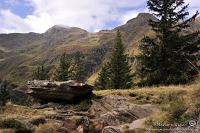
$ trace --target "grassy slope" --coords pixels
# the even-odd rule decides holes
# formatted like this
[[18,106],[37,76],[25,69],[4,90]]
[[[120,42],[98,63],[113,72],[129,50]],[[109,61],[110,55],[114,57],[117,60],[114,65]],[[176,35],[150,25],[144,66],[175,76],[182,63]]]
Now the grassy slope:
[[153,87],[140,88],[136,88],[123,90],[114,90],[116,89],[110,90],[106,90],[94,91],[92,92],[98,96],[116,95],[120,95],[130,97],[130,99],[134,102],[139,104],[143,104],[147,103],[161,105],[164,103],[168,103],[174,100],[175,101],[176,99],[184,97],[187,102],[191,102],[192,98],[190,97],[193,97],[194,93],[200,89],[200,84],[198,83],[191,85],[169,86]]
[[[166,103],[167,104],[172,101],[177,101],[175,100],[179,98],[183,98],[189,103],[193,103],[195,102],[193,98],[194,98],[197,93],[196,92],[200,90],[200,82],[199,84],[196,80],[196,83],[189,85],[170,86],[152,87],[141,88],[137,88],[122,90],[114,90],[116,89],[108,90],[94,90],[93,93],[98,96],[103,97],[109,95],[121,95],[130,98],[130,100],[136,103],[140,104],[144,104],[148,103],[152,104],[156,104],[159,106]],[[19,106],[15,105],[9,105],[6,107],[8,107],[4,113],[0,112],[0,116],[8,116],[12,117],[18,115],[22,116],[25,115],[25,116],[30,115],[37,115],[44,114],[44,112],[42,111],[37,111],[37,110],[26,107]]]
[[165,125],[171,124],[173,125],[176,123],[180,125],[188,126],[188,123],[192,120],[197,121],[200,116],[200,85],[199,78],[196,82],[190,85],[168,86],[153,87],[139,88],[135,88],[128,90],[106,90],[94,91],[94,92],[97,96],[118,95],[122,95],[128,97],[133,102],[137,104],[153,104],[157,105],[160,109],[161,111],[153,116],[152,116],[146,120],[145,124],[149,127],[155,129],[162,129],[160,128],[166,129],[171,128],[170,126],[166,126],[160,127],[156,125],[159,123]]

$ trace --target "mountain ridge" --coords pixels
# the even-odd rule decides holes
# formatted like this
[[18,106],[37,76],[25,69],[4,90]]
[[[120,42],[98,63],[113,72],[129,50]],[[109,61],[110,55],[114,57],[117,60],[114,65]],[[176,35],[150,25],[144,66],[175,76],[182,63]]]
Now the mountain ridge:
[[[115,28],[111,30],[104,30],[94,33],[89,32],[83,29],[75,27],[64,27],[57,25],[50,28],[44,33],[40,34],[36,33],[20,33],[4,34],[0,34],[0,77],[7,79],[19,84],[31,79],[32,72],[36,67],[38,65],[45,65],[50,70],[49,75],[53,73],[54,69],[58,63],[59,56],[65,52],[69,54],[76,52],[78,50],[82,52],[86,55],[87,60],[86,64],[87,70],[86,76],[89,78],[90,76],[95,74],[100,68],[103,62],[107,60],[112,50],[114,44],[115,34],[117,30],[121,31],[124,44],[126,48],[127,53],[132,57],[139,53],[138,46],[144,35],[152,35],[151,27],[148,26],[149,19],[156,19],[152,14],[146,13],[140,13],[137,17],[130,20],[125,24]],[[200,21],[194,24],[192,30],[198,27],[200,28]]]

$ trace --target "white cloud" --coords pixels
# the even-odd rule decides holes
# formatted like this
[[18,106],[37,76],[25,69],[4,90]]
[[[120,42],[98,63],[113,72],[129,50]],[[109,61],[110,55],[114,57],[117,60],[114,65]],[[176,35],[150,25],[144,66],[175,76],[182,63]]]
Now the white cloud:
[[[91,31],[97,31],[100,29],[111,28],[113,25],[109,22],[114,22],[118,24],[123,24],[130,19],[134,18],[140,12],[147,12],[146,5],[146,0],[88,0],[24,0],[28,4],[33,7],[34,11],[33,13],[23,18],[20,17],[8,10],[0,10],[0,25],[1,23],[0,31],[1,33],[6,32],[37,32],[41,33],[46,31],[49,28],[54,25],[59,24],[78,27]],[[186,3],[190,3],[190,7],[191,7],[190,11],[193,12],[200,7],[200,0],[186,0]],[[20,0],[8,0],[11,1],[15,1],[20,2]]]
[[108,23],[111,21],[116,21],[121,20],[121,17],[124,13],[122,8],[132,8],[140,6],[145,3],[144,0],[139,1],[135,0],[117,0],[119,1],[113,0],[86,0],[82,1],[78,0],[58,0],[54,1],[44,0],[29,0],[35,8],[35,10],[34,15],[38,15],[42,13],[45,13],[50,15],[52,19],[52,23],[55,24],[61,24],[71,26],[75,26],[94,31],[96,29],[101,29],[105,27],[106,27],[106,23]]
[[23,32],[27,32],[31,30],[31,28],[23,19],[18,16],[17,16],[10,11],[8,10],[1,10],[0,13],[0,33],[5,33],[18,32],[16,31]]
[[123,24],[124,24],[129,20],[134,18],[137,17],[138,13],[142,13],[141,12],[143,13],[148,12],[148,9],[146,8],[142,9],[139,9],[130,11],[124,14],[121,18],[122,25]]
[[200,1],[198,0],[185,0],[185,3],[188,4],[189,4],[189,10],[190,16],[194,15],[196,12],[197,11],[199,10],[200,12],[199,8],[200,10]]
[[[121,23],[123,14],[129,11],[133,8],[136,8],[143,5],[145,0],[137,1],[139,0],[117,0],[119,1],[113,0],[82,0],[84,1],[76,0],[55,0],[57,1],[51,0],[25,0],[34,8],[34,12],[23,19],[9,11],[9,15],[3,11],[1,15],[0,24],[3,18],[5,22],[4,27],[0,32],[7,32],[25,32],[29,31],[38,32],[43,32],[52,26],[58,24],[83,28],[87,30],[94,31],[97,29],[110,28],[107,24],[113,21]],[[17,23],[15,26],[14,22],[9,21],[13,19],[13,17],[17,19]],[[8,25],[6,22],[9,22]]]
[[31,27],[32,31],[40,33],[45,32],[46,30],[54,25],[52,19],[50,15],[46,13],[41,13],[37,15],[29,15],[23,20]]

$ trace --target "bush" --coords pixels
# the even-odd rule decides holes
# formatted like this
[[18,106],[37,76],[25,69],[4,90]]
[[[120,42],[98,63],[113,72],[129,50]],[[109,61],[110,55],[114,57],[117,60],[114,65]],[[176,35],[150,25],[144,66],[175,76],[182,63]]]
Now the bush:
[[74,105],[74,109],[82,111],[86,111],[90,108],[91,104],[91,101],[87,99],[85,100],[84,100],[79,103]]
[[38,118],[34,118],[29,122],[33,125],[39,126],[41,124],[45,124],[46,122],[45,118],[39,117]]
[[1,81],[0,79],[0,104],[1,106],[5,106],[6,102],[9,100],[13,103],[19,105],[21,105],[30,106],[34,104],[34,100],[29,96],[23,92],[19,90],[15,89],[16,87],[17,89],[17,86],[8,82],[9,81]]
[[147,120],[145,124],[148,126],[149,126],[154,129],[158,129],[154,131],[156,132],[154,133],[168,133],[170,128],[174,128],[173,126],[176,124],[181,124],[185,125],[188,121],[189,120],[191,120],[189,116],[185,114],[187,114],[188,107],[184,99],[182,98],[181,98],[177,100],[171,100],[174,99],[174,96],[170,96],[172,99],[169,98],[169,103],[162,103],[160,107],[161,107],[162,111],[160,113],[153,116],[148,119]]
[[10,94],[10,101],[14,104],[26,106],[32,106],[34,103],[35,102],[34,99],[29,96],[23,92],[18,90],[11,90],[9,96]]
[[63,120],[66,119],[62,116],[57,114],[50,114],[52,115],[47,115],[46,118],[48,119],[59,120]]
[[59,133],[59,130],[58,132],[59,128],[57,125],[53,124],[43,124],[45,125],[40,125],[35,131],[35,133]]
[[5,106],[6,103],[9,98],[9,90],[10,86],[8,82],[6,81],[0,81],[0,106]]
[[26,129],[26,126],[24,124],[17,120],[13,119],[3,119],[5,120],[0,120],[0,128],[5,129],[10,129],[8,128],[15,129]]
[[189,120],[187,121],[192,120],[197,120],[197,122],[199,117],[200,111],[200,89],[195,89],[194,92],[191,93],[190,107],[185,115],[184,114],[185,119]]
[[185,122],[183,117],[185,112],[186,112],[188,108],[185,103],[183,99],[178,99],[180,100],[174,101],[171,103],[170,104],[169,117],[169,121],[172,122],[176,122],[180,123],[181,122]]

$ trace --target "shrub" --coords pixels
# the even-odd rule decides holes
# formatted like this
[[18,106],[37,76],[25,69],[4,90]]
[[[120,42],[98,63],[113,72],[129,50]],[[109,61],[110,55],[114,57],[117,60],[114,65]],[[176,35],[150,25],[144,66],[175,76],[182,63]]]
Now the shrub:
[[0,81],[0,106],[5,106],[6,102],[9,98],[9,89],[10,87],[8,82],[6,81]]
[[66,119],[62,116],[57,114],[50,114],[52,115],[47,115],[46,118],[48,119],[59,120],[63,120]]
[[35,131],[35,133],[59,133],[59,130],[58,132],[59,127],[57,125],[53,124],[43,124],[45,125],[40,125]]
[[45,124],[46,122],[45,118],[41,117],[37,117],[39,118],[34,118],[29,122],[32,124],[38,126],[41,124]]
[[18,105],[29,106],[33,105],[35,101],[33,101],[35,100],[23,92],[18,90],[11,90],[9,96],[10,94],[10,101],[13,103]]
[[184,114],[185,119],[189,120],[187,121],[192,120],[197,120],[199,118],[200,110],[200,89],[198,88],[199,89],[195,89],[191,94],[190,107],[185,115]]
[[26,126],[24,124],[17,120],[13,119],[3,119],[5,120],[0,120],[0,128],[6,129],[10,128],[13,129],[26,129]]
[[186,112],[188,108],[185,103],[183,99],[178,99],[180,100],[174,101],[171,103],[170,104],[169,117],[169,121],[172,122],[185,122],[183,117],[185,112]]
[[86,99],[86,100],[81,101],[80,103],[75,105],[74,108],[81,111],[86,111],[90,108],[91,104],[91,101]]

